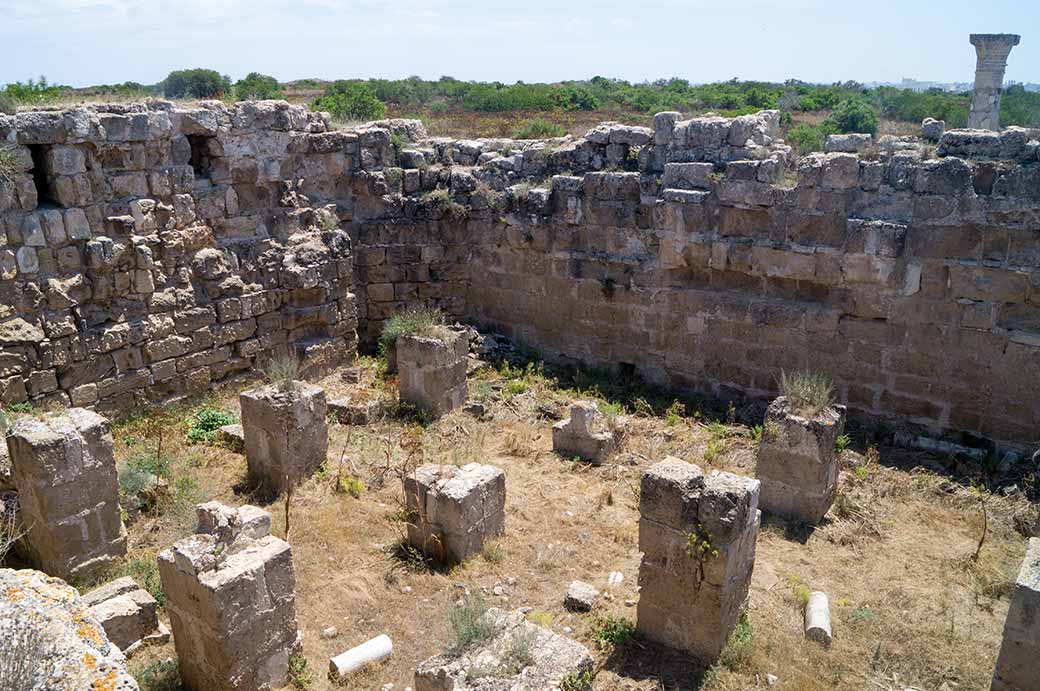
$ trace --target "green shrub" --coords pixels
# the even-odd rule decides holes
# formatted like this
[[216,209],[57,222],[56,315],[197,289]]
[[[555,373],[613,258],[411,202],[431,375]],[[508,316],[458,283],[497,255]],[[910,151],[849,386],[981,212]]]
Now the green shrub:
[[737,625],[731,634],[718,660],[719,664],[733,671],[738,671],[749,666],[754,650],[754,632],[745,610],[741,615]]
[[597,618],[594,623],[592,635],[599,648],[604,649],[623,645],[634,635],[635,627],[631,622],[622,617],[611,615],[606,615]]
[[815,127],[804,123],[800,123],[787,131],[786,140],[795,150],[798,154],[803,155],[813,152],[819,151],[823,151],[827,132],[822,127]]
[[874,109],[866,103],[857,99],[849,99],[839,103],[825,120],[825,124],[829,123],[840,133],[859,133],[876,134],[878,126],[878,116]]
[[288,669],[288,676],[290,685],[295,689],[301,691],[305,691],[310,688],[313,682],[313,675],[309,667],[309,663],[305,656],[300,653],[295,653],[289,657]]
[[324,95],[314,100],[311,105],[312,110],[319,111],[327,111],[335,118],[341,120],[375,120],[383,117],[386,112],[386,106],[376,95],[371,86],[364,82],[336,81],[327,90]]
[[219,98],[230,91],[231,87],[230,78],[210,69],[197,68],[172,71],[162,83],[163,93],[170,98],[196,98],[200,99]]
[[438,188],[422,194],[421,201],[429,209],[438,211],[440,215],[450,220],[460,222],[465,220],[468,216],[468,211],[466,207],[453,199],[449,190],[445,188]]
[[462,602],[453,606],[448,614],[448,621],[450,641],[445,653],[450,656],[456,656],[472,645],[486,641],[493,637],[496,632],[495,623],[492,617],[488,616],[488,607],[483,597],[476,593],[465,596]]
[[235,83],[234,90],[236,100],[250,100],[279,99],[283,97],[283,93],[280,83],[273,77],[256,72],[252,72],[243,79]]
[[17,112],[18,101],[5,90],[0,92],[0,114],[15,115]]
[[236,424],[237,420],[231,412],[220,408],[203,407],[192,414],[188,420],[187,438],[194,443],[209,442],[213,440],[216,430],[226,425]]
[[567,130],[561,125],[545,119],[539,118],[528,121],[514,130],[513,139],[546,139],[564,136]]
[[591,688],[593,682],[596,674],[591,670],[586,670],[579,672],[573,672],[569,673],[561,679],[560,686],[560,691],[586,691]]
[[24,104],[32,106],[52,103],[63,97],[71,88],[67,86],[49,84],[45,76],[41,75],[38,81],[31,79],[24,83],[20,82],[9,83],[4,90],[4,94],[18,104]]
[[383,323],[379,343],[381,352],[384,352],[395,343],[400,336],[422,334],[430,332],[434,327],[442,325],[444,321],[443,316],[439,310],[421,307],[407,310],[393,315]]
[[808,372],[794,372],[790,374],[781,370],[780,385],[781,394],[788,398],[795,412],[811,417],[825,409],[833,403],[833,386],[830,379],[823,374]]

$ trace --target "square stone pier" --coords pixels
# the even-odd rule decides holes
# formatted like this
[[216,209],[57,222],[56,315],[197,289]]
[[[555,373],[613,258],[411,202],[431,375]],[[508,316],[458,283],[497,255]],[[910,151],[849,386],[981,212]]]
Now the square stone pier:
[[818,523],[828,511],[836,495],[838,479],[838,461],[835,449],[836,439],[843,433],[846,410],[844,406],[831,406],[810,417],[799,414],[785,396],[781,396],[773,401],[768,407],[757,457],[756,476],[761,482],[761,507],[763,511],[791,520],[812,524]]
[[157,556],[184,687],[190,691],[240,691],[244,689],[280,688],[287,683],[289,657],[301,648],[295,609],[295,581],[290,544],[264,532],[270,521],[257,520],[254,507],[239,509],[207,505],[199,508],[200,529],[210,531],[184,538]]
[[436,335],[430,336],[413,335],[402,336],[397,339],[396,350],[400,399],[404,403],[409,403],[426,413],[435,417],[442,416],[464,403],[468,394],[466,378],[468,347],[468,340],[463,333],[440,327]]
[[1003,640],[997,660],[991,687],[992,691],[1040,691],[1040,538],[1031,538],[1016,581],[1003,633]]
[[405,476],[403,483],[407,509],[410,515],[408,531],[409,544],[440,562],[450,564],[461,562],[481,552],[487,540],[504,533],[506,488],[504,471],[496,467],[473,463],[462,467],[432,464],[421,466],[411,475]]
[[126,532],[121,519],[117,473],[109,422],[94,412],[80,408],[72,408],[59,413],[48,413],[38,417],[28,415],[18,416],[6,436],[13,474],[13,483],[17,489],[21,519],[27,530],[26,542],[33,558],[46,573],[68,580],[98,573],[122,558],[127,552]]
[[641,480],[639,548],[643,553],[639,575],[640,594],[637,612],[637,630],[646,638],[693,655],[709,663],[720,654],[746,606],[754,562],[760,515],[758,509],[759,481],[715,470],[706,477],[698,466],[670,457],[648,469]]
[[270,491],[280,494],[286,487],[286,481],[296,484],[310,476],[326,459],[328,443],[327,404],[323,388],[302,382],[295,382],[291,391],[284,391],[273,385],[239,394],[245,451],[251,479]]

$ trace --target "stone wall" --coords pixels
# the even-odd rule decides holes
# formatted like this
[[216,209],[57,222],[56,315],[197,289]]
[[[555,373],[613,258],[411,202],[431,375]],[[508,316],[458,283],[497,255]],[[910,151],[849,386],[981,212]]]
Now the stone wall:
[[611,366],[628,363],[650,381],[723,395],[772,396],[780,368],[822,370],[835,379],[840,399],[856,413],[909,422],[971,444],[982,439],[1021,445],[1036,440],[1040,403],[1035,393],[1040,349],[1040,166],[1036,131],[1008,128],[1002,132],[948,131],[936,145],[911,138],[883,138],[860,153],[813,154],[797,161],[780,137],[775,110],[731,119],[658,113],[651,128],[605,123],[582,136],[547,141],[430,139],[416,121],[390,120],[334,132],[326,117],[274,101],[178,110],[166,103],[31,113],[0,119],[0,138],[15,144],[19,172],[0,184],[0,217],[7,243],[0,251],[0,396],[6,402],[52,399],[104,408],[186,394],[250,369],[289,344],[322,367],[352,353],[358,338],[370,348],[389,314],[419,303],[440,307],[450,316],[485,323],[540,349],[551,358]]

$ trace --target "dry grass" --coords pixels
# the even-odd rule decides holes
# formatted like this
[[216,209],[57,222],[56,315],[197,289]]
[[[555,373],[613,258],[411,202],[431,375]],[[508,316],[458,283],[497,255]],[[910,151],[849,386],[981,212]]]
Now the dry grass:
[[[553,455],[547,411],[560,411],[578,392],[552,385],[535,372],[524,373],[525,391],[510,394],[507,378],[489,370],[479,376],[491,418],[482,421],[458,411],[422,429],[392,418],[366,427],[331,426],[327,467],[294,491],[291,520],[299,622],[315,690],[333,688],[324,676],[329,657],[384,632],[394,641],[394,655],[388,662],[350,678],[343,688],[368,690],[392,681],[397,689],[412,685],[415,666],[452,644],[445,614],[464,591],[481,594],[492,607],[532,607],[534,617],[596,649],[596,618],[610,615],[635,621],[639,559],[637,540],[639,477],[650,463],[671,454],[702,465],[753,475],[755,445],[748,427],[712,422],[690,400],[677,420],[666,413],[667,404],[629,404],[626,436],[615,462],[592,468]],[[982,527],[979,493],[927,472],[904,470],[906,457],[883,448],[860,470],[842,471],[840,498],[825,523],[810,532],[766,517],[760,532],[748,620],[750,635],[725,661],[707,671],[689,658],[636,639],[613,650],[595,652],[602,667],[594,683],[597,690],[707,689],[717,691],[764,687],[765,674],[776,674],[789,689],[973,689],[987,686],[1007,608],[1007,589],[1025,548],[1010,519],[1022,502],[986,494],[988,534],[978,559],[973,561]],[[446,572],[401,562],[390,550],[401,538],[403,526],[401,475],[420,461],[459,464],[475,460],[500,466],[508,473],[506,532],[484,555]],[[238,505],[252,500],[242,486],[245,458],[220,448],[189,445],[180,433],[167,446],[202,489],[202,495]],[[829,651],[802,639],[800,605],[792,583],[826,591],[831,597],[835,640]],[[183,524],[161,516],[144,518],[130,527],[132,558],[149,558],[189,530]],[[563,609],[563,592],[575,578],[595,584],[606,594],[594,615],[578,615]],[[331,398],[386,386],[370,362],[360,385],[345,384],[336,372],[322,382]],[[125,459],[141,449],[145,424],[140,420],[116,426],[117,448]],[[365,485],[358,497],[337,490],[337,476],[345,471]],[[228,389],[206,403],[237,411],[237,393]],[[274,534],[284,535],[284,514],[280,503],[271,506]],[[320,631],[332,625],[341,632],[335,640],[322,640]],[[174,654],[172,645],[148,653],[147,660]],[[608,589],[607,575],[619,570],[625,580]],[[171,410],[173,419],[188,417],[191,407]]]

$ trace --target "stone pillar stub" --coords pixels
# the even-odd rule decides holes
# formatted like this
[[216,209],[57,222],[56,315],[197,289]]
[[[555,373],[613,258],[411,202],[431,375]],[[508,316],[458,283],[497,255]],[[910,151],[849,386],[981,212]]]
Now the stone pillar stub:
[[116,464],[109,422],[97,413],[81,408],[72,408],[59,413],[48,413],[41,416],[24,415],[17,418],[6,436],[22,521],[27,529],[26,541],[32,557],[47,574],[66,579],[86,577],[103,570],[123,557],[127,550],[127,536],[121,518]]
[[998,656],[991,687],[991,691],[1040,691],[1040,677],[1037,673],[1037,662],[1040,658],[1040,538],[1029,539],[1027,551],[1017,578],[1003,632],[1002,644]]
[[301,649],[295,606],[295,579],[291,548],[287,542],[264,533],[265,520],[258,520],[256,507],[233,508],[210,504],[199,506],[200,530],[217,530],[212,533],[199,533],[181,540],[158,556],[158,564],[184,687],[193,691],[236,691],[242,689],[280,688],[287,683],[290,656]]
[[285,392],[272,385],[241,393],[240,400],[245,451],[251,478],[267,490],[279,493],[285,490],[287,478],[295,485],[311,475],[326,459],[328,442],[327,403],[323,388],[302,382],[295,382],[292,392]]
[[1013,34],[970,34],[970,43],[976,47],[977,61],[973,92],[968,124],[969,128],[999,131],[1000,97],[1008,57],[1012,48],[1020,42],[1020,36]]
[[442,328],[433,335],[406,335],[398,338],[396,347],[400,400],[413,405],[433,417],[441,417],[464,403],[468,394],[466,377],[468,342],[463,333]]
[[758,507],[759,481],[716,470],[705,476],[698,466],[670,457],[648,469],[641,480],[639,548],[643,553],[639,574],[640,596],[637,612],[637,630],[647,638],[691,654],[705,661],[713,661],[720,654],[746,606],[754,563],[756,542],[760,521]]

